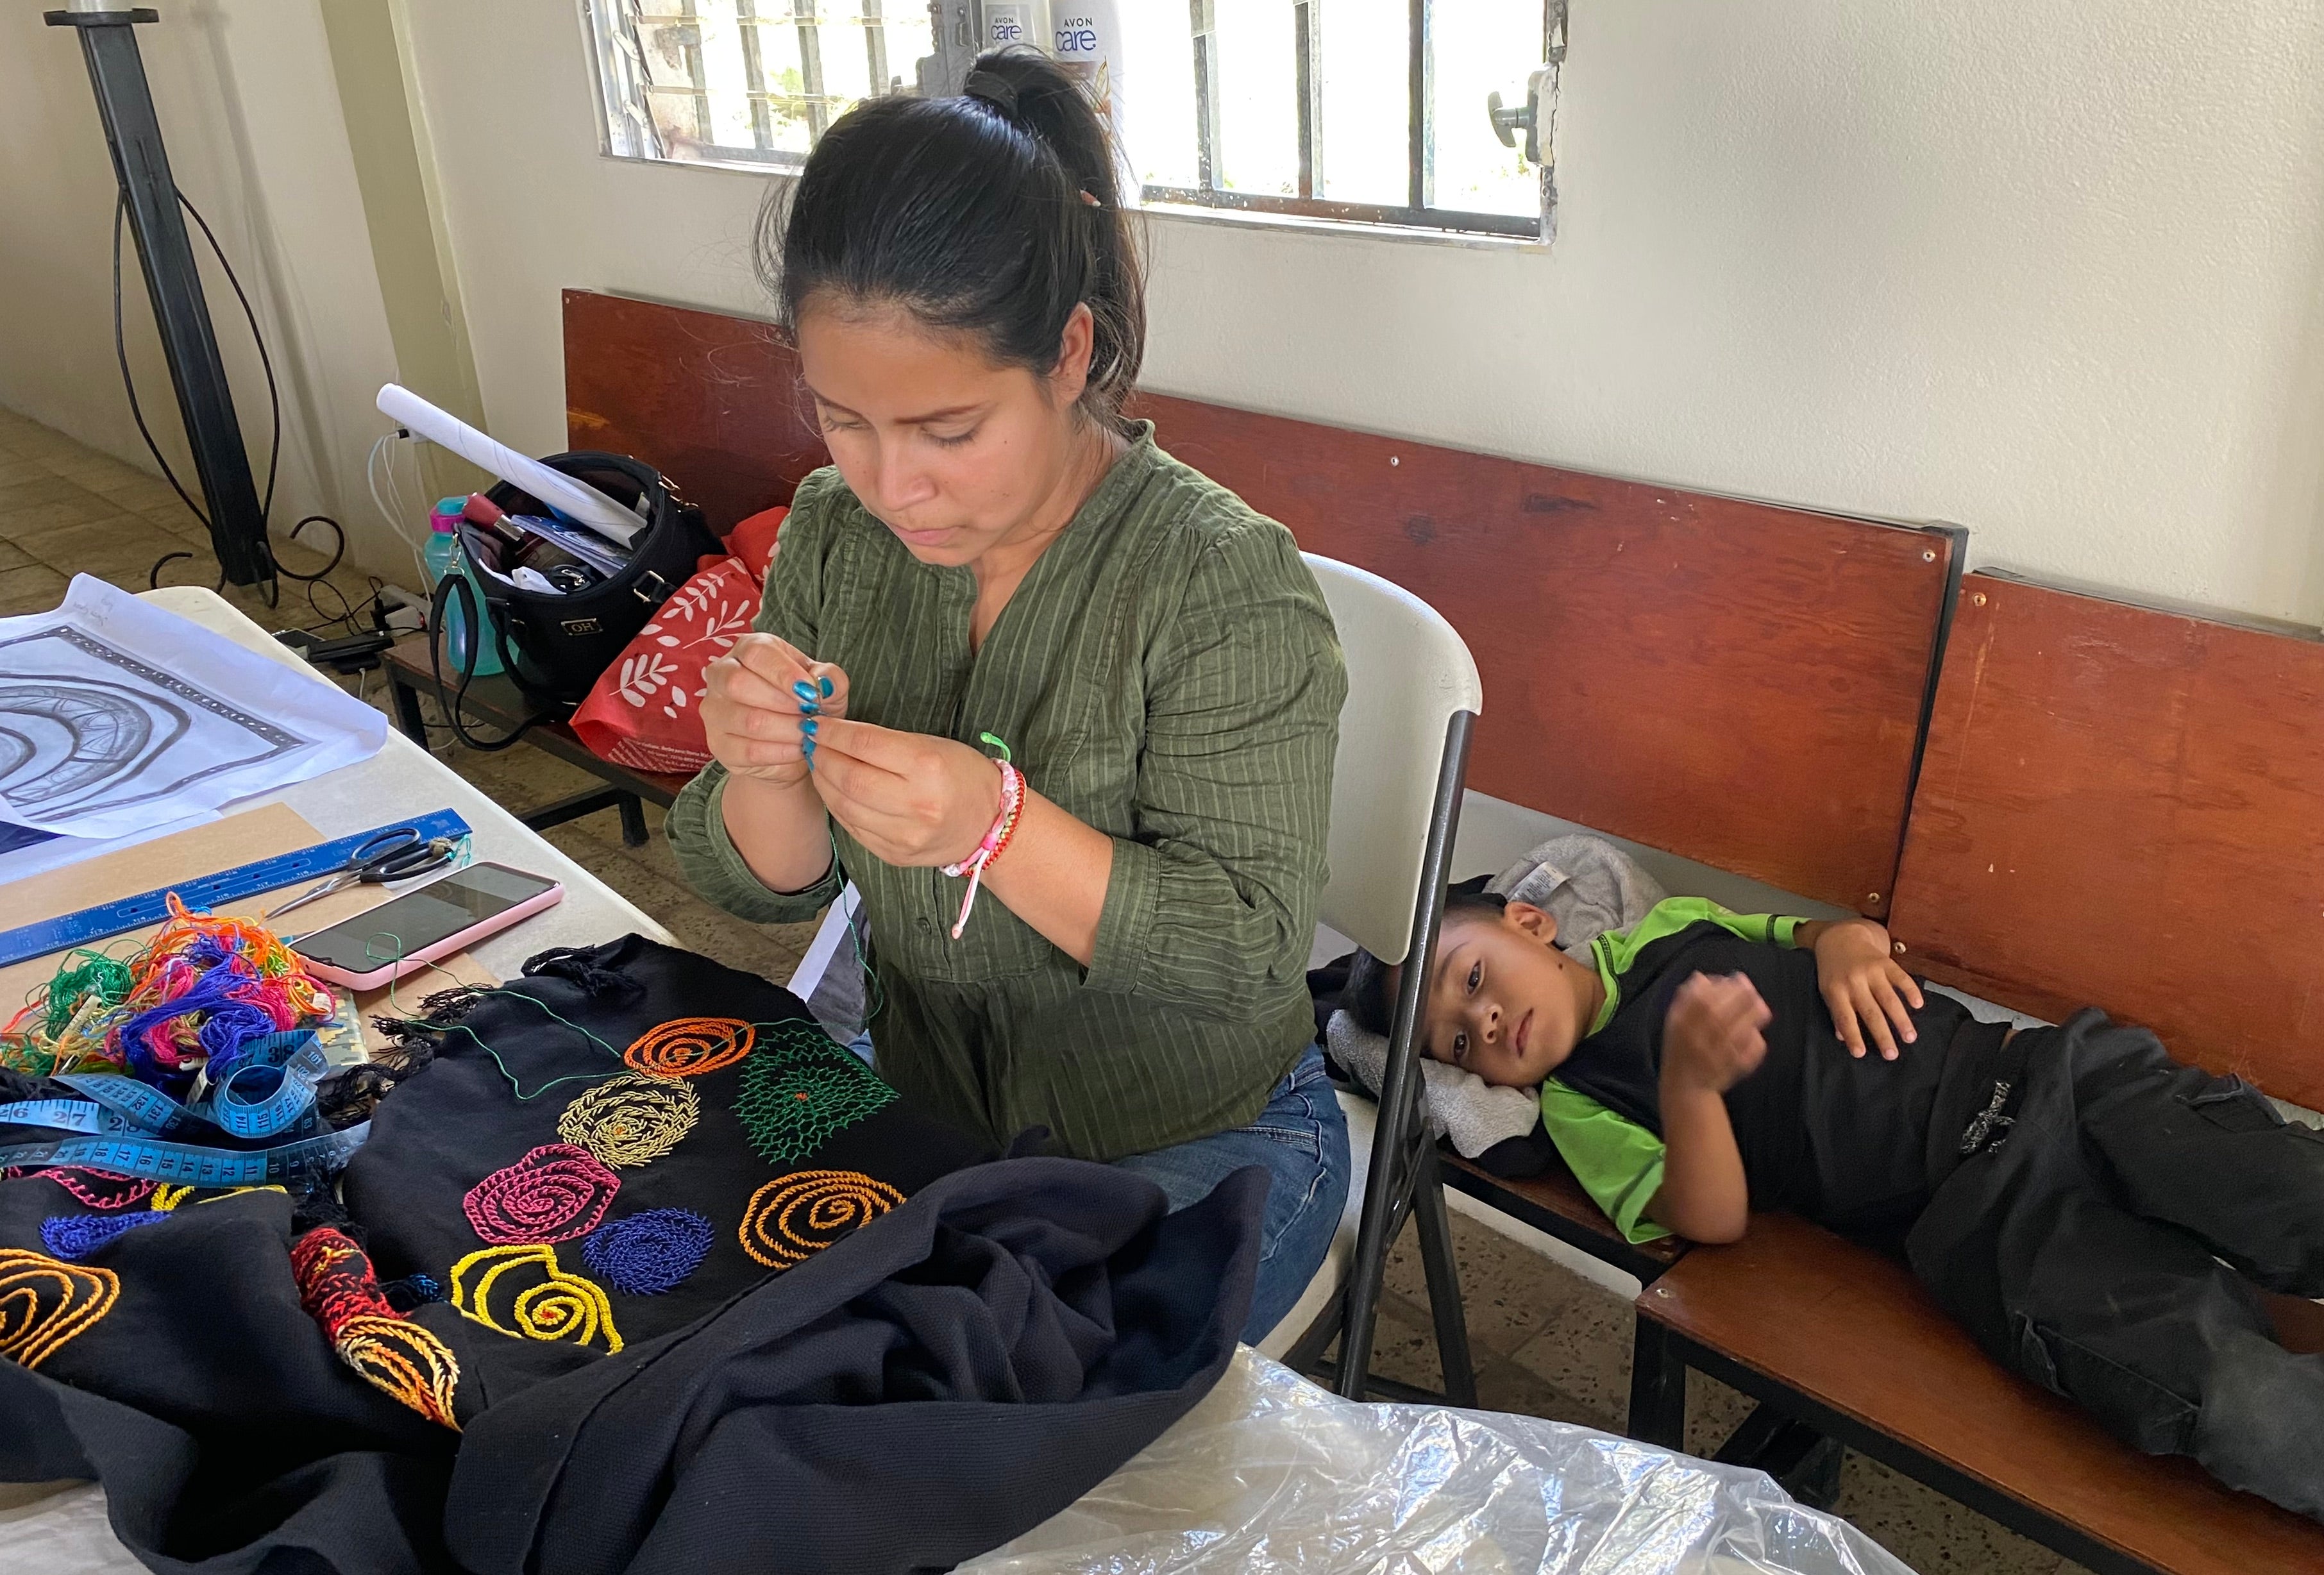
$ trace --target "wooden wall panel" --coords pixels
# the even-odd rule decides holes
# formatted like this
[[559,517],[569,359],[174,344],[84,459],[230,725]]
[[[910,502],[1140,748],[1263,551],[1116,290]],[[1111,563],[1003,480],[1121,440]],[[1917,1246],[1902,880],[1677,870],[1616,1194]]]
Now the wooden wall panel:
[[2052,1020],[2086,1003],[2155,1028],[2181,1057],[2244,1075],[2282,1098],[2324,1106],[2324,644],[2301,637],[1979,574],[1968,577],[1946,658],[1901,872],[1893,924],[1913,966],[1978,993]]
[[657,465],[723,534],[742,518],[788,501],[798,480],[828,461],[825,447],[798,383],[798,362],[768,322],[568,289],[563,298],[568,447],[630,454]]
[[1469,778],[1480,790],[1849,908],[1886,912],[1945,594],[1954,574],[1957,531],[1884,524],[1577,473],[1160,396],[1144,396],[1137,410],[1155,419],[1162,445],[1291,528],[1305,548],[1357,564],[1407,586],[1442,611],[1470,642],[1486,695]]

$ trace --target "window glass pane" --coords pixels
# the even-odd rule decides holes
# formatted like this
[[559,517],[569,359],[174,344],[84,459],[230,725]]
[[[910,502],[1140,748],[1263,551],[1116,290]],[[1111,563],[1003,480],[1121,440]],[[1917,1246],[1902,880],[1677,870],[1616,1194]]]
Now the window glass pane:
[[[803,156],[811,146],[807,75],[797,27],[788,19],[763,21],[757,27],[761,69],[767,97],[767,115],[772,149]],[[781,18],[788,9],[787,0],[761,0],[764,14],[770,18]]]
[[1297,159],[1293,17],[1289,0],[1216,0],[1220,143],[1214,170],[1220,185],[1231,190],[1272,195],[1297,194]]
[[1487,95],[1498,90],[1505,105],[1524,106],[1528,74],[1543,63],[1545,14],[1544,0],[1440,0],[1432,6],[1434,204],[1436,208],[1519,215],[1536,215],[1541,207],[1537,171],[1523,161],[1523,131],[1512,133],[1517,147],[1503,147],[1489,119]]
[[1125,110],[1124,149],[1135,186],[1159,185],[1185,189],[1197,186],[1198,165],[1194,113],[1194,54],[1188,9],[1182,0],[1144,0],[1118,9],[1128,63],[1118,89]]
[[709,141],[719,147],[753,147],[752,117],[735,0],[696,0],[695,5],[703,79],[707,96]]
[[1316,0],[1314,14],[1321,30],[1323,63],[1319,195],[1333,200],[1404,207],[1409,200],[1408,146],[1409,0]]
[[886,77],[880,88],[881,94],[914,90],[918,60],[936,54],[936,48],[930,14],[925,0],[862,0],[863,14],[880,16],[885,52]]
[[816,28],[824,73],[825,91],[829,100],[825,124],[872,94],[864,27],[853,0],[823,0],[819,27]]

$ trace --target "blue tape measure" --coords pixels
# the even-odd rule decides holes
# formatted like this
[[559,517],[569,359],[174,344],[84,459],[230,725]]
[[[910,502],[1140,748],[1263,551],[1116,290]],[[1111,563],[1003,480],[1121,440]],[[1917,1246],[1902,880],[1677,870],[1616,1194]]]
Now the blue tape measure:
[[168,916],[167,895],[173,890],[189,908],[210,911],[248,897],[321,877],[342,869],[361,847],[383,834],[408,828],[422,839],[467,837],[472,829],[456,811],[444,809],[144,893],[0,933],[0,967],[80,945],[162,922]]

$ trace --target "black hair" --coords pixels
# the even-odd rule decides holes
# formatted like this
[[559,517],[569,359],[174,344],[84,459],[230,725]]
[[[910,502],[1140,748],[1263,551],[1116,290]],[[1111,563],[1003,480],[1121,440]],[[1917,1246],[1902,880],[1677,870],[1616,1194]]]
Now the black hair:
[[864,102],[833,124],[817,143],[794,188],[771,191],[759,223],[758,265],[790,330],[809,301],[829,293],[847,303],[900,305],[926,326],[973,334],[995,363],[1047,373],[1057,365],[1063,333],[1076,306],[1087,304],[1094,319],[1093,346],[1082,407],[1102,424],[1127,430],[1120,411],[1139,373],[1146,331],[1142,277],[1105,124],[1079,85],[1054,60],[1019,45],[978,57],[963,97],[928,98],[898,94]]
[[[1352,958],[1340,1003],[1360,1027],[1384,1037],[1390,1030],[1394,1003],[1389,993],[1394,970],[1360,948]],[[1489,915],[1497,919],[1506,913],[1508,898],[1485,890],[1483,877],[1448,887],[1443,913],[1447,920],[1462,914]]]

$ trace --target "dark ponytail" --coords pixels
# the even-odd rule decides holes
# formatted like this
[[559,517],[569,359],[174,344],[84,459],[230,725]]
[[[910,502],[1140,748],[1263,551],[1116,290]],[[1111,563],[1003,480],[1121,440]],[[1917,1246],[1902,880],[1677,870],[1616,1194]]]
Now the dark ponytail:
[[1093,347],[1083,405],[1102,422],[1118,428],[1142,358],[1145,327],[1142,281],[1105,126],[1079,85],[1051,59],[1020,46],[980,56],[962,97],[888,97],[862,103],[826,130],[789,194],[771,193],[760,222],[759,263],[788,327],[795,328],[804,307],[827,294],[847,303],[896,303],[929,327],[973,333],[994,361],[1046,374],[1056,366],[1062,333],[1076,305],[1087,303],[1094,318]]

